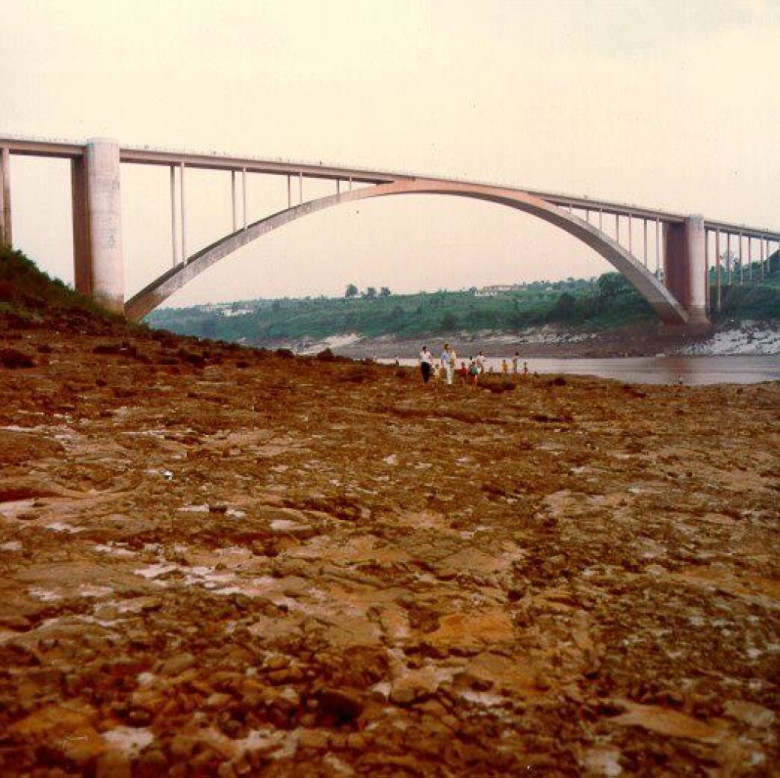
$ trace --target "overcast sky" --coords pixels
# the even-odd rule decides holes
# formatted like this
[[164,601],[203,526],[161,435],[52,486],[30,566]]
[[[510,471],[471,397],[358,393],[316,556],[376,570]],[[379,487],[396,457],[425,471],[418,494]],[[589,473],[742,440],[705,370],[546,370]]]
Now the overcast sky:
[[[777,229],[780,220],[780,0],[310,0],[69,0],[4,0],[0,28],[0,134],[77,139],[108,135],[122,144],[221,152],[434,174],[608,199]],[[292,295],[340,294],[350,282],[403,292],[598,274],[612,268],[588,248],[538,220],[495,205],[456,198],[411,196],[346,205],[303,219],[255,242],[210,270],[168,301],[173,304]],[[15,243],[49,271],[69,282],[73,277],[68,163],[13,157],[11,168]],[[124,247],[128,296],[171,265],[169,185],[166,169],[122,167]],[[187,176],[189,253],[231,230],[229,175],[193,172]],[[249,178],[249,218],[253,220],[287,205],[284,179]],[[332,194],[311,184],[304,195]]]

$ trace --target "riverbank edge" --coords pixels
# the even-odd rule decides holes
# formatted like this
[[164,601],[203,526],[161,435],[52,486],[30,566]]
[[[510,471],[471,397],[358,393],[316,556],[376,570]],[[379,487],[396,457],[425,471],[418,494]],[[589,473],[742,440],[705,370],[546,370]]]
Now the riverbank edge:
[[446,341],[464,358],[482,351],[489,357],[508,357],[517,352],[524,357],[589,358],[675,356],[780,356],[780,322],[743,322],[718,326],[704,336],[665,334],[646,325],[612,331],[575,331],[555,325],[546,325],[517,332],[485,331],[474,333],[452,333],[412,339],[383,336],[375,338],[365,338],[355,333],[347,333],[318,340],[305,338],[293,340],[251,341],[247,345],[276,349],[283,348],[302,355],[311,355],[329,349],[335,354],[355,359],[374,358],[382,359],[405,358],[416,355],[425,342],[434,349]]

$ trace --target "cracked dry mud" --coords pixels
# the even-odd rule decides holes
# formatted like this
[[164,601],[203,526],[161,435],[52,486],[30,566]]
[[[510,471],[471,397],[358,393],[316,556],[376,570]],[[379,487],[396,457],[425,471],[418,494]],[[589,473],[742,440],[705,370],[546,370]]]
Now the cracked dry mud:
[[778,411],[780,386],[679,388],[626,386],[594,379],[525,379],[511,390],[497,378],[485,388],[421,386],[414,371],[240,350],[236,347],[179,340],[165,334],[128,338],[29,331],[3,344],[31,356],[34,367],[0,368],[0,775],[512,776],[763,776],[778,775]]

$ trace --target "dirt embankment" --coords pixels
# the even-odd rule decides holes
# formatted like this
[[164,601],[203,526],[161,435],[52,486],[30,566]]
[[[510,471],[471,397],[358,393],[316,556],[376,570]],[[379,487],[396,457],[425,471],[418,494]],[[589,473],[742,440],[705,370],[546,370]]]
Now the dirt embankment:
[[527,776],[770,776],[780,762],[777,734],[779,577],[777,528],[779,386],[682,388],[625,386],[591,379],[540,379],[473,387],[422,386],[415,372],[337,361],[298,359],[176,339],[27,328],[0,332],[0,774],[126,776]]

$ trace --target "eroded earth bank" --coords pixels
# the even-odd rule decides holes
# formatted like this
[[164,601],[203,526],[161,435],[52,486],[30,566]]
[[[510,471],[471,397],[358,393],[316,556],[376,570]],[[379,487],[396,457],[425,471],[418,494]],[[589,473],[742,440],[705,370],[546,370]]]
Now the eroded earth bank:
[[415,372],[325,359],[303,359],[177,339],[164,333],[126,335],[109,326],[87,334],[7,325],[0,334],[4,366],[0,367],[0,774],[6,775],[186,776],[190,775],[339,776],[764,776],[777,775],[778,631],[778,385],[694,388],[625,386],[600,380],[541,377],[505,386],[498,377],[484,388],[422,386]]

